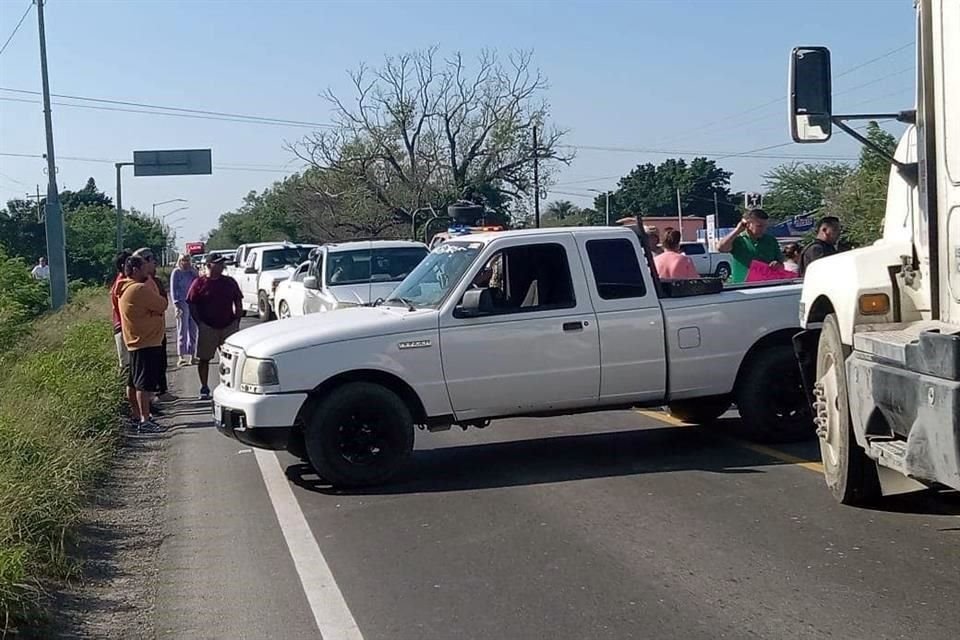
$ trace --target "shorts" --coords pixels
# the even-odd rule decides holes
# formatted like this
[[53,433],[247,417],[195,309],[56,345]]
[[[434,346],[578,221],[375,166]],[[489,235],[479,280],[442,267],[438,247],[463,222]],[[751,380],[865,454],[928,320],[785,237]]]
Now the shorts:
[[129,377],[130,373],[130,356],[123,337],[122,331],[119,331],[114,334],[116,349],[118,357],[119,369],[122,376]]
[[217,350],[225,341],[229,336],[238,331],[239,327],[239,323],[235,322],[223,328],[215,328],[202,323],[198,323],[197,358],[202,361],[211,361],[215,355]]
[[130,351],[130,370],[127,383],[139,391],[154,393],[160,393],[163,385],[163,366],[166,354],[162,346],[137,349]]

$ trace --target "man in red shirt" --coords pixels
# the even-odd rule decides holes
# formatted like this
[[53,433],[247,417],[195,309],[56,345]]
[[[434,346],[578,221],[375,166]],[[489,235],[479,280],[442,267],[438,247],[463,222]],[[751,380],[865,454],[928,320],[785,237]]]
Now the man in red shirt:
[[237,331],[243,310],[241,289],[233,278],[223,275],[224,264],[227,259],[223,256],[218,256],[207,262],[207,274],[199,276],[191,285],[186,298],[192,317],[196,319],[198,327],[197,353],[200,388],[199,398],[203,400],[211,399],[208,381],[209,364],[218,349],[230,335]]

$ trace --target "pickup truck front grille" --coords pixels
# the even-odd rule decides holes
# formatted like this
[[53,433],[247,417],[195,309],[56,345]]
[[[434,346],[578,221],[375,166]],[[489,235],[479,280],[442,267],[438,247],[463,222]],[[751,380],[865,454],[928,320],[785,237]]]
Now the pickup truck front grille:
[[235,388],[239,373],[239,361],[240,352],[232,349],[225,344],[220,349],[219,380],[221,385],[223,385],[227,388]]

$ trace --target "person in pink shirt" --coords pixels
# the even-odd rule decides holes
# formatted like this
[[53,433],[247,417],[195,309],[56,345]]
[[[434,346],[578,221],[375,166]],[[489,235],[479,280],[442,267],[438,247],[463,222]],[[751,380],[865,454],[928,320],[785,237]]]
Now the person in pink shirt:
[[664,252],[654,258],[654,263],[660,278],[666,280],[695,279],[700,277],[691,258],[679,252],[681,237],[680,232],[674,229],[666,232],[661,240]]

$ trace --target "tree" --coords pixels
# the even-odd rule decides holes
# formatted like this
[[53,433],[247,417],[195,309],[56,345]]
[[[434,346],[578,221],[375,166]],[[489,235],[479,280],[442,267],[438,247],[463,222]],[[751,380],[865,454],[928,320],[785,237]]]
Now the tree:
[[[76,192],[65,190],[60,196],[63,205],[66,241],[67,274],[71,279],[92,283],[103,283],[113,276],[113,260],[116,250],[116,211],[108,197],[97,189],[92,177],[83,189]],[[45,227],[34,203],[22,200],[11,200],[0,216],[0,245],[11,258],[20,258],[30,265],[47,253]],[[161,224],[145,217],[134,210],[124,211],[124,239],[129,248],[150,247],[159,255],[166,238]],[[45,203],[41,202],[40,211]]]
[[[319,187],[306,193],[310,211],[335,211],[344,220],[371,216],[397,224],[410,224],[415,211],[430,207],[440,212],[449,203],[463,199],[482,204],[504,217],[531,192],[533,161],[538,156],[545,181],[556,162],[568,162],[573,157],[559,152],[563,131],[547,126],[549,108],[542,96],[547,86],[544,76],[532,67],[532,53],[518,52],[501,61],[495,52],[482,52],[472,72],[459,52],[439,61],[436,48],[386,58],[381,68],[362,66],[350,74],[355,91],[351,100],[327,90],[324,96],[333,107],[335,127],[311,134],[291,148],[314,169],[309,180]],[[539,127],[537,148],[533,144],[533,127]],[[330,224],[319,223],[326,230]]]
[[798,215],[819,211],[826,201],[828,196],[840,188],[853,172],[852,168],[845,164],[816,164],[793,162],[775,167],[764,175],[764,209],[774,220],[783,220]]
[[545,216],[561,222],[565,219],[579,213],[579,208],[575,206],[572,202],[564,200],[550,202],[546,209]]
[[[639,165],[619,181],[617,190],[610,195],[611,220],[632,215],[661,216],[677,215],[677,189],[680,189],[680,202],[684,215],[706,216],[714,213],[714,196],[716,196],[717,210],[720,214],[717,226],[724,226],[736,218],[736,208],[729,191],[730,173],[717,166],[715,161],[697,156],[689,164],[683,159],[669,159],[656,166],[650,163]],[[595,208],[599,211],[605,211],[606,195],[599,195],[595,200]]]
[[[890,167],[889,161],[871,148],[864,146],[861,151],[857,167],[847,178],[840,187],[827,195],[826,210],[840,218],[843,224],[845,240],[852,246],[861,246],[871,244],[882,235],[886,204],[886,198]],[[896,139],[872,120],[867,126],[866,138],[892,155],[896,147]]]

